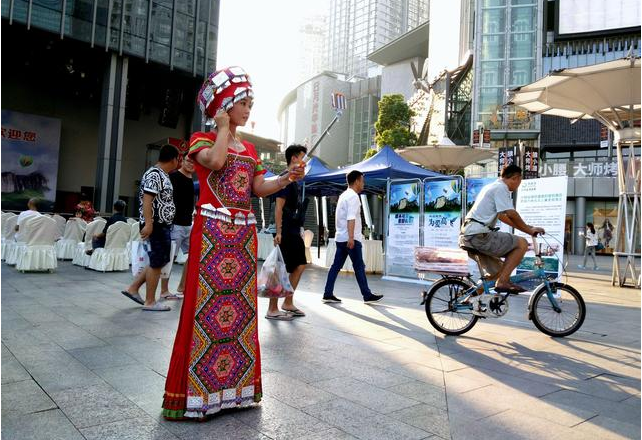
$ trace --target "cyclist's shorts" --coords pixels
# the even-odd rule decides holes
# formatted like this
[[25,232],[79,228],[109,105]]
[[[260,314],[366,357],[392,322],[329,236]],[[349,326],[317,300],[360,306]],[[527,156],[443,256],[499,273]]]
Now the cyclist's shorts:
[[480,252],[480,253],[496,257],[504,257],[518,246],[518,237],[512,234],[498,231],[490,231],[492,232],[465,236],[467,235],[460,235],[459,240],[459,245],[473,248]]

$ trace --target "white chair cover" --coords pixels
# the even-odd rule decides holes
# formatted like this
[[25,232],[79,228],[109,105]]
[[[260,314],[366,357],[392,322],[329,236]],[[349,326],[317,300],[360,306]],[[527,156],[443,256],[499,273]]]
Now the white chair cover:
[[138,224],[138,220],[137,220],[133,218],[127,218],[127,223],[131,225],[132,224]]
[[12,245],[10,244],[15,242],[15,228],[17,221],[17,215],[13,213],[3,213],[0,222],[1,222],[2,234],[0,248],[1,246],[1,259],[4,260],[5,258],[7,248]]
[[130,238],[131,232],[131,226],[124,222],[116,222],[108,228],[106,238],[105,248],[101,248],[95,249],[90,259],[89,268],[95,270],[104,272],[109,271],[120,271],[129,269],[129,254],[127,250],[127,244]]
[[58,227],[56,221],[49,217],[45,216],[39,216],[28,219],[25,223],[24,235],[26,239],[25,245],[21,245],[16,264],[16,269],[20,271],[52,271],[57,268],[57,260],[54,245],[58,231]]
[[140,241],[140,229],[139,224],[136,220],[134,223],[130,223],[128,218],[128,223],[130,224],[131,228],[130,238],[127,244],[127,248],[128,254],[131,254],[132,244],[135,241]]
[[63,237],[55,243],[57,259],[70,260],[75,256],[76,248],[79,242],[82,241],[85,230],[87,226],[86,222],[79,218],[72,217],[67,221]]
[[305,230],[303,235],[303,239],[305,247],[305,251],[306,259],[307,263],[312,263],[311,251],[311,247],[314,236],[314,233],[310,230]]
[[90,260],[90,256],[86,254],[86,251],[92,249],[92,239],[95,234],[102,232],[106,223],[106,220],[95,220],[86,225],[84,241],[82,241],[77,244],[75,253],[72,262],[72,264],[84,267],[88,267]]
[[106,219],[100,216],[95,216],[93,220],[95,221],[96,220],[104,220],[106,223]]
[[[7,226],[5,240],[6,243],[4,252],[5,262],[10,265],[15,265],[17,261],[18,249],[25,242],[18,242],[15,238],[16,234],[15,229],[17,222],[18,216],[12,217],[7,220],[8,225]],[[26,220],[22,223],[25,224]]]
[[63,217],[58,214],[54,214],[52,217],[56,222],[58,226],[59,230],[60,233],[59,238],[64,236],[65,231],[67,222],[64,217]]

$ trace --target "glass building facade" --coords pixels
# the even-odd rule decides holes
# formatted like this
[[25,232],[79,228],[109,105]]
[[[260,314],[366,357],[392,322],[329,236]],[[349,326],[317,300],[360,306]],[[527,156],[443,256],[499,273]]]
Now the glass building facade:
[[349,141],[350,149],[350,155],[349,159],[353,164],[362,161],[366,153],[374,144],[375,130],[374,125],[378,116],[378,105],[379,97],[374,95],[368,95],[350,100],[350,137]]
[[1,0],[1,16],[11,24],[18,23],[58,34],[63,38],[70,38],[113,51],[121,55],[127,55],[155,62],[199,76],[205,76],[214,69],[218,29],[219,2],[214,0]]
[[485,128],[504,130],[529,130],[536,129],[535,118],[531,118],[524,112],[502,106],[506,100],[506,90],[529,83],[536,79],[538,74],[538,19],[541,15],[538,11],[537,0],[480,0],[478,10],[476,27],[477,31],[475,42],[475,72],[478,72],[474,108],[474,122],[483,124]]
[[351,75],[364,77],[375,76],[379,68],[376,64],[367,60],[367,55],[399,36],[423,23],[428,20],[429,10],[429,0],[332,0],[329,21],[328,64],[330,70]]

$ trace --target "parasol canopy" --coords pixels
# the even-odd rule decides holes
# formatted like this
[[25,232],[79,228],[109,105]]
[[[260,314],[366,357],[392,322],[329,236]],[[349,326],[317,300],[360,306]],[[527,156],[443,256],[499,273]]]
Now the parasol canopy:
[[[612,130],[617,132],[627,126],[626,121],[640,119],[640,58],[630,57],[584,67],[558,70],[528,85],[510,90],[511,99],[507,104],[519,106],[533,113],[565,117],[572,119],[581,119],[594,118],[599,120]],[[639,137],[639,128],[636,135]]]
[[474,148],[469,146],[457,145],[445,143],[434,145],[410,147],[397,151],[400,156],[409,161],[417,163],[429,169],[450,172],[457,171],[471,164],[484,160],[490,159],[494,157],[493,151],[486,149]]

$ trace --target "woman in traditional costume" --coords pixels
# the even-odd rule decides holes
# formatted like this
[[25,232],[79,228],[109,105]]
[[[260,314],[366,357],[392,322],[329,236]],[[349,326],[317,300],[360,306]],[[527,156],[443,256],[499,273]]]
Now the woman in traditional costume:
[[163,415],[170,420],[193,418],[200,419],[226,408],[241,407],[260,401],[262,396],[259,343],[257,329],[257,251],[256,220],[251,208],[251,194],[261,197],[272,194],[287,186],[289,182],[303,178],[303,169],[298,167],[274,180],[266,181],[262,175],[266,172],[252,144],[237,139],[236,128],[246,124],[252,107],[253,93],[248,75],[240,67],[230,67],[212,73],[202,86],[198,98],[205,124],[215,125],[217,132],[197,132],[191,136],[189,156],[194,162],[200,185],[200,193],[191,235],[187,277],[183,304],[167,377],[163,405]]

